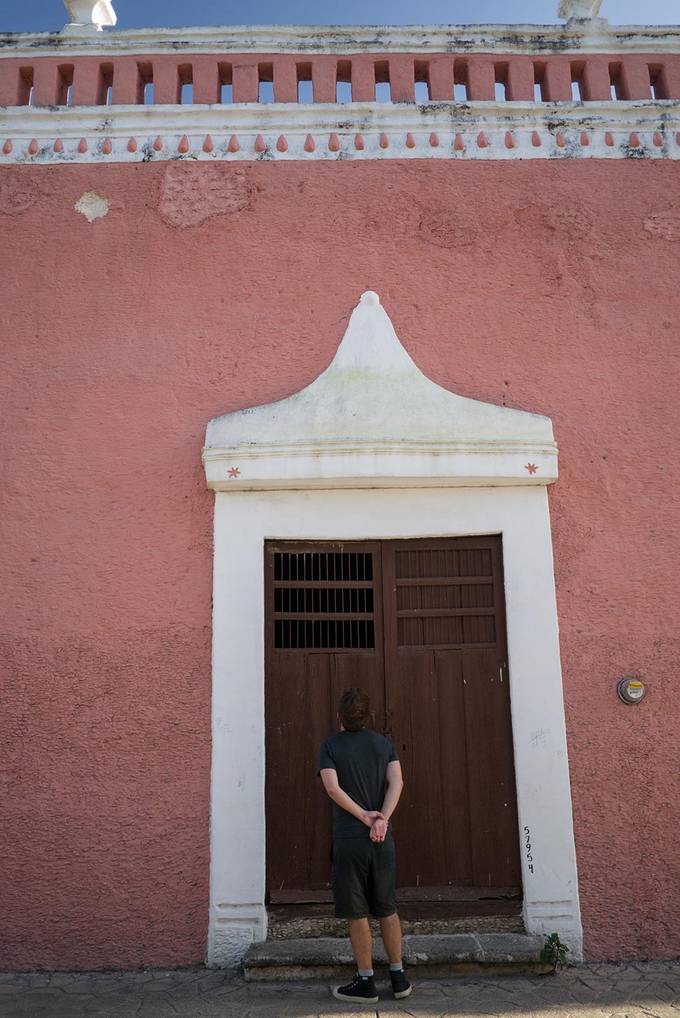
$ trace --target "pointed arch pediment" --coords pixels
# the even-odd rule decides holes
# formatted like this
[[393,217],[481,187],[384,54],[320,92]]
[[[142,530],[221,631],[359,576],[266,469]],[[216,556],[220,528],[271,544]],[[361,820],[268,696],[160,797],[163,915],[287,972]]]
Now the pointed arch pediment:
[[557,451],[550,418],[460,396],[434,383],[421,372],[402,345],[376,293],[367,290],[352,313],[347,330],[329,367],[307,387],[282,400],[229,413],[208,422],[203,458],[208,486],[216,490],[264,490],[271,489],[548,484],[557,479]]

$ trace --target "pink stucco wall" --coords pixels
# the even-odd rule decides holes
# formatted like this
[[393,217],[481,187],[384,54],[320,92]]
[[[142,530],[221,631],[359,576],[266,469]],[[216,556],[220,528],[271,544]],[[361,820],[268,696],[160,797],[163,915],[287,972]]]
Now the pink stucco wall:
[[[406,347],[429,377],[460,394],[551,415],[560,449],[561,479],[550,492],[575,826],[586,949],[589,959],[670,957],[680,941],[680,864],[677,851],[678,637],[678,357],[680,217],[677,163],[583,161],[488,163],[189,164],[13,168],[0,171],[3,276],[12,298],[4,307],[0,371],[3,424],[1,661],[8,669],[2,718],[4,759],[0,932],[3,967],[106,967],[199,962],[205,955],[208,889],[211,536],[212,495],[205,490],[200,455],[205,423],[219,413],[284,396],[313,379],[329,362],[360,292],[376,288]],[[614,681],[626,673],[649,681],[649,697],[636,709],[617,702]],[[110,212],[90,225],[73,205],[88,189],[108,198]]]

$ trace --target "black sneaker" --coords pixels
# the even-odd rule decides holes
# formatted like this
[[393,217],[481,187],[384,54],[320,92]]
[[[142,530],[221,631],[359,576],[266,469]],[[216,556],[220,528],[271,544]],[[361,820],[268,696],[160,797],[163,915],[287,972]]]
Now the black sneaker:
[[357,1003],[375,1004],[379,1002],[379,997],[376,988],[373,976],[367,977],[362,977],[357,973],[354,979],[347,985],[332,988],[332,993],[335,998],[339,1000]]
[[412,992],[413,987],[407,978],[403,969],[399,971],[390,970],[390,974],[393,992],[395,999],[402,999],[408,997]]

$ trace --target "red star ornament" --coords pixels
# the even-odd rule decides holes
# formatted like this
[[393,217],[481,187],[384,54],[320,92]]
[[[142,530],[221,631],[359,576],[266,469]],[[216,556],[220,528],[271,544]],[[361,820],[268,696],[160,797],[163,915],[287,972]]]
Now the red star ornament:
[[527,463],[524,468],[528,470],[529,474],[535,474],[538,468],[537,464],[531,463]]
[[240,467],[233,467],[228,469],[228,478],[238,478],[240,475]]

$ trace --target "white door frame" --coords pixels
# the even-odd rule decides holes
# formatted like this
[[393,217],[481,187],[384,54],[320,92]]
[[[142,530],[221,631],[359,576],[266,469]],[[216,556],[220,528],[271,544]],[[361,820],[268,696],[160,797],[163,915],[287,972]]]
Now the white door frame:
[[[238,962],[252,942],[266,937],[265,883],[264,544],[267,539],[339,541],[502,534],[507,624],[509,678],[526,930],[533,933],[558,933],[576,959],[582,958],[582,937],[570,793],[547,490],[546,486],[312,491],[220,492],[216,493],[214,574],[210,912],[207,963],[224,967]],[[316,777],[310,773],[310,793]]]

